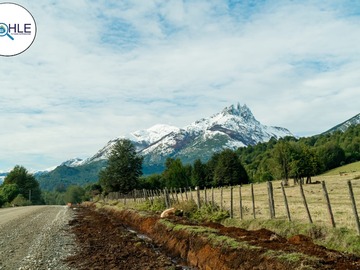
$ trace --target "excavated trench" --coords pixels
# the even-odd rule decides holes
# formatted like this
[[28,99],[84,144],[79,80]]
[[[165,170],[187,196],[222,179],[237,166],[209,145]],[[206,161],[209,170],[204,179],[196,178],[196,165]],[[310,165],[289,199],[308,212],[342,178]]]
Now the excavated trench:
[[119,211],[111,210],[97,210],[89,207],[79,208],[75,219],[71,223],[73,232],[76,236],[79,247],[79,253],[67,259],[68,264],[79,269],[202,269],[211,270],[258,269],[360,269],[360,257],[329,250],[321,246],[316,245],[307,237],[299,235],[289,239],[285,239],[268,230],[249,231],[233,227],[226,227],[216,223],[206,223],[200,224],[191,222],[184,218],[172,217],[174,218],[161,219],[156,215],[128,210]]

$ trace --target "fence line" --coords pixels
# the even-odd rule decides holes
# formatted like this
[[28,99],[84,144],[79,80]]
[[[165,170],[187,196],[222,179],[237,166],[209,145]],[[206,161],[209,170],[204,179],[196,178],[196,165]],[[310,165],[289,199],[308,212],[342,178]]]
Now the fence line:
[[[127,194],[123,194],[114,192],[102,197],[105,201],[114,200],[118,200],[125,204],[129,204],[130,202],[139,203],[147,201],[153,203],[156,198],[163,199],[167,208],[179,203],[190,200],[195,202],[199,209],[202,205],[217,206],[222,210],[229,211],[230,218],[238,218],[242,220],[248,218],[278,219],[297,220],[307,220],[311,223],[322,223],[329,224],[335,228],[337,224],[341,224],[341,227],[356,227],[358,233],[360,236],[360,222],[352,183],[349,179],[348,183],[348,196],[339,192],[340,188],[332,188],[329,193],[324,181],[319,185],[303,185],[300,181],[298,192],[296,186],[286,187],[280,181],[280,187],[274,187],[272,182],[268,182],[267,185],[258,185],[254,184],[238,186],[238,193],[234,191],[234,187],[206,188],[202,189],[196,188],[193,190],[190,188],[165,188],[161,190],[134,190]],[[360,188],[360,182],[357,182],[355,187]],[[330,196],[334,197],[332,204],[330,202]],[[360,194],[359,189],[357,189],[357,194]],[[335,224],[335,219],[339,220]]]

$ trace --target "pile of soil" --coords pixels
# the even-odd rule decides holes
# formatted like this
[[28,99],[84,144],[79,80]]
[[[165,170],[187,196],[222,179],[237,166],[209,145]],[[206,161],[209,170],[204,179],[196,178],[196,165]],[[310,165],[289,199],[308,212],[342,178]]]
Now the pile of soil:
[[[226,227],[216,223],[207,223],[199,224],[191,222],[183,218],[173,217],[165,221],[157,216],[139,213],[127,210],[123,211],[97,210],[89,208],[81,208],[71,224],[80,246],[80,253],[68,259],[69,264],[80,269],[189,269],[177,265],[165,253],[173,258],[180,257],[195,269],[219,270],[238,269],[360,269],[360,257],[330,250],[314,244],[310,238],[301,235],[295,236],[287,240],[270,231],[263,229],[255,231],[250,231],[233,227]],[[153,241],[141,239],[134,233],[127,231],[129,227],[150,237]]]
[[75,234],[78,248],[76,254],[66,259],[67,264],[71,267],[77,269],[92,270],[101,269],[124,269],[131,270],[162,269],[166,270],[171,269],[175,270],[184,268],[176,264],[176,262],[161,252],[161,248],[157,246],[146,237],[140,237],[134,232],[128,229],[128,227],[112,214],[105,211],[97,211],[88,207],[76,208],[75,218],[69,222],[71,232]]

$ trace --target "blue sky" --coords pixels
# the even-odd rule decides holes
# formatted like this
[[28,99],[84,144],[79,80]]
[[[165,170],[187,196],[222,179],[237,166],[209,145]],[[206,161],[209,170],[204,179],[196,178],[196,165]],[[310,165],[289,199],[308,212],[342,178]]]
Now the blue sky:
[[73,157],[88,158],[113,138],[160,123],[182,127],[200,118],[209,116],[232,104],[246,104],[262,124],[286,127],[297,136],[309,136],[320,133],[359,113],[360,87],[360,4],[354,1],[129,1],[64,0],[60,1],[17,1],[31,12],[37,23],[38,31],[34,44],[24,53],[14,57],[0,57],[0,170],[7,170],[19,163],[30,170],[45,169]]

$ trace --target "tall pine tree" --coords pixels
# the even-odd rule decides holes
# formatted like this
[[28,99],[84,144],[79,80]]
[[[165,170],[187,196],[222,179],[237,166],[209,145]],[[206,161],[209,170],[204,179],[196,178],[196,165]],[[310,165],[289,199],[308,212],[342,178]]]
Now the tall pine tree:
[[136,152],[135,147],[130,140],[126,139],[121,139],[115,143],[110,154],[108,158],[108,165],[105,169],[101,171],[99,176],[101,185],[103,189],[106,193],[111,192],[118,192],[127,193],[134,189],[138,187],[139,183],[139,178],[142,174],[142,165],[143,157],[139,156]]

